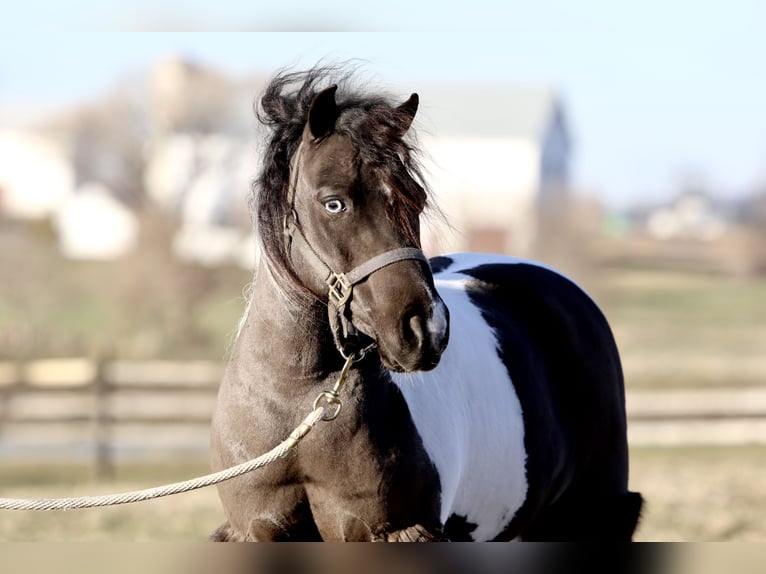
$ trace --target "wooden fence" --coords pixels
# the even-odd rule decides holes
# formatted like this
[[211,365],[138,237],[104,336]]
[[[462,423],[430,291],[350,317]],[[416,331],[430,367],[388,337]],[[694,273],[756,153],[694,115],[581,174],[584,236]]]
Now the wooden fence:
[[141,456],[182,452],[200,454],[207,452],[210,419],[223,369],[222,363],[202,361],[94,361],[79,358],[38,360],[21,363],[0,363],[0,456],[25,457],[93,456],[98,478],[112,475],[115,459],[119,456]]
[[[38,360],[20,363],[0,363],[0,458],[26,458],[86,456],[93,459],[97,476],[110,477],[117,457],[191,454],[204,457],[208,451],[210,418],[224,367],[222,363],[202,361],[94,361],[79,358]],[[766,444],[766,391],[765,387],[645,390],[637,389],[628,391],[629,439],[633,445],[721,444]]]

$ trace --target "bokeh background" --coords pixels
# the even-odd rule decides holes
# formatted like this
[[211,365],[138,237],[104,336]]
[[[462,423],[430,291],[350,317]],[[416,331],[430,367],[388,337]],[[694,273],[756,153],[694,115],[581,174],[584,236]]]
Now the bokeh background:
[[[352,60],[367,83],[404,99],[414,90],[422,97],[416,127],[435,198],[452,227],[431,218],[424,241],[430,255],[453,250],[495,251],[542,260],[563,270],[591,293],[611,321],[623,357],[627,386],[632,464],[631,488],[642,491],[647,502],[638,540],[764,540],[766,500],[766,173],[766,79],[759,72],[766,43],[761,27],[766,9],[753,1],[717,6],[649,1],[631,9],[593,1],[477,6],[469,13],[435,14],[429,2],[411,6],[396,2],[375,16],[331,4],[300,15],[221,1],[218,14],[180,12],[172,1],[107,11],[88,1],[44,9],[47,18],[36,35],[8,25],[0,52],[0,496],[70,496],[151,486],[207,472],[207,430],[218,381],[242,313],[256,255],[246,198],[258,167],[263,136],[252,111],[259,92],[277,69]],[[1,540],[201,540],[224,519],[214,489],[129,507],[56,514],[0,513]],[[43,8],[33,1],[14,8],[22,23],[36,22]],[[201,26],[234,31],[201,34]],[[61,32],[75,22],[86,30]]]

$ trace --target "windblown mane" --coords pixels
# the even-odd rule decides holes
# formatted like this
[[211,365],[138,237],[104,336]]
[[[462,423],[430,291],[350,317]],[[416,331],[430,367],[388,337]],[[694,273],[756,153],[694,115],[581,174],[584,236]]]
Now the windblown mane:
[[[291,303],[302,305],[316,303],[316,296],[303,286],[293,270],[284,244],[283,225],[288,208],[288,190],[290,183],[290,160],[299,146],[312,99],[318,92],[332,84],[339,84],[336,99],[340,112],[334,131],[349,137],[363,163],[386,174],[392,185],[392,197],[388,217],[398,225],[414,246],[419,244],[417,216],[426,205],[427,189],[417,157],[418,151],[414,143],[414,135],[406,129],[410,120],[388,97],[367,94],[351,85],[352,72],[337,66],[318,66],[305,72],[280,71],[267,86],[256,111],[257,118],[270,132],[264,154],[261,172],[253,184],[250,202],[260,242],[262,255],[266,257],[272,273]],[[408,136],[404,139],[399,135],[406,132]]]

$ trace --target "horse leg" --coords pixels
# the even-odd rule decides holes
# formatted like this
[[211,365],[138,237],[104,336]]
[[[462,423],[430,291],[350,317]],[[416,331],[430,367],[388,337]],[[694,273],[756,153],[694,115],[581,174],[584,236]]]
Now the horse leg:
[[235,532],[231,527],[230,523],[227,521],[215,530],[209,537],[209,541],[220,542],[240,542],[245,540]]
[[288,524],[282,523],[272,518],[257,518],[251,520],[249,526],[246,538],[247,541],[258,542],[301,541],[320,541],[322,540],[314,524],[302,522]]
[[215,531],[209,537],[211,541],[220,542],[239,542],[250,541],[259,542],[288,540],[292,538],[291,533],[285,526],[279,524],[276,520],[270,519],[253,519],[250,523],[247,531],[244,535],[233,529],[228,521],[222,525]]
[[440,529],[431,528],[429,529],[419,524],[410,527],[387,533],[373,540],[377,542],[430,542],[449,541]]
[[281,521],[272,517],[250,519],[245,532],[241,532],[231,526],[229,521],[225,522],[209,536],[209,540],[216,542],[238,542],[251,541],[256,542],[279,541],[321,541],[321,537],[314,522],[305,516],[294,516],[290,518],[283,517]]

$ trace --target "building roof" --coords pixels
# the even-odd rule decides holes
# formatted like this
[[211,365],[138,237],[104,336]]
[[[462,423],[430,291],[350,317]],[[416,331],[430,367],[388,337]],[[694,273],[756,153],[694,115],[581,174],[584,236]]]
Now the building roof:
[[550,126],[556,113],[561,113],[561,105],[555,91],[548,87],[521,86],[517,87],[487,86],[443,85],[439,86],[427,86],[419,90],[421,101],[421,131],[436,136],[510,137],[541,142]]

